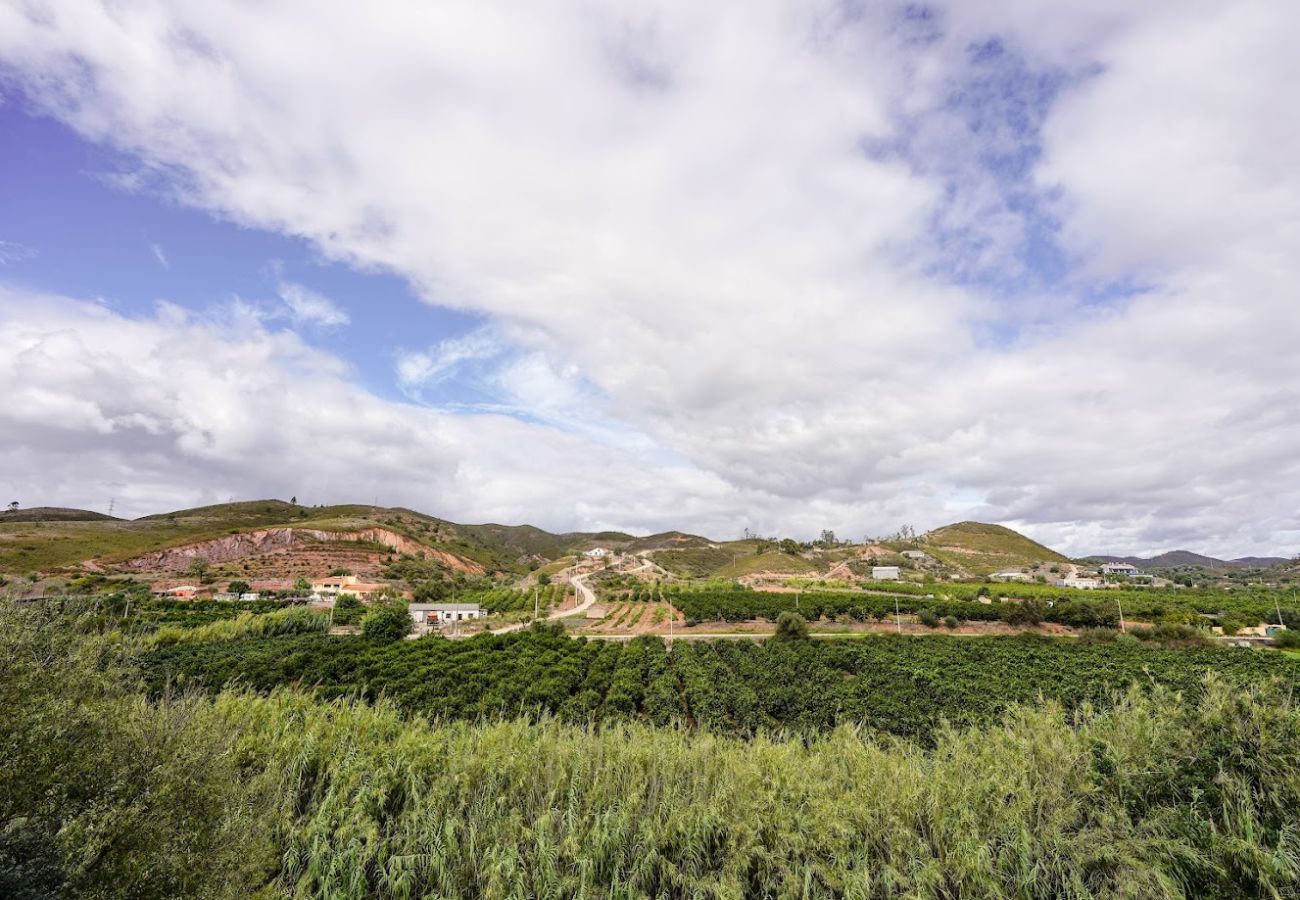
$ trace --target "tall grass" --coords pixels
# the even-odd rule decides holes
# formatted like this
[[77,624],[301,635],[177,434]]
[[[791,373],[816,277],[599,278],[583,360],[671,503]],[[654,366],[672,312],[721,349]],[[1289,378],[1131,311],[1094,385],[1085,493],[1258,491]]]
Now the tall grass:
[[328,630],[328,617],[303,607],[292,607],[264,614],[242,613],[234,618],[215,621],[205,625],[188,628],[174,625],[162,626],[145,639],[146,645],[154,648],[188,644],[202,644],[256,637],[267,637],[292,634],[323,633]]
[[271,774],[285,836],[277,884],[298,896],[461,897],[1222,897],[1295,895],[1300,869],[1294,814],[1300,793],[1300,717],[1288,698],[1260,689],[1239,693],[1217,683],[1190,709],[1164,694],[1132,694],[1107,712],[1067,715],[1056,705],[1018,709],[998,728],[943,732],[933,750],[844,728],[807,742],[761,737],[749,742],[637,725],[586,730],[554,722],[430,727],[386,709],[348,703],[322,705],[286,692],[264,700],[227,695],[218,700]]

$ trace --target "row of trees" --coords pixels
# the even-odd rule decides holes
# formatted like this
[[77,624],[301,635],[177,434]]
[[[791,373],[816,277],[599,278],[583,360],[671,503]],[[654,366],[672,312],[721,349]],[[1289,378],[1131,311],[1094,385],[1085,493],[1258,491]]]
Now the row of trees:
[[1073,707],[1085,701],[1104,702],[1111,692],[1131,684],[1164,684],[1195,694],[1207,671],[1243,681],[1280,677],[1293,684],[1300,675],[1300,663],[1283,654],[1194,647],[1164,649],[1132,643],[1035,638],[981,638],[884,636],[862,641],[802,641],[800,620],[788,614],[780,620],[783,639],[761,643],[728,641],[680,643],[669,649],[658,638],[639,638],[628,643],[574,640],[557,628],[537,626],[526,632],[454,640],[432,637],[387,644],[372,640],[312,635],[163,648],[143,658],[150,680],[159,690],[179,679],[217,690],[230,681],[268,691],[286,684],[314,685],[323,696],[388,697],[408,710],[441,719],[472,719],[545,714],[578,721],[634,718],[661,725],[679,722],[747,736],[767,728],[821,729],[845,722],[864,722],[883,731],[927,739],[942,720],[970,723],[991,721],[1012,704],[1047,696]]

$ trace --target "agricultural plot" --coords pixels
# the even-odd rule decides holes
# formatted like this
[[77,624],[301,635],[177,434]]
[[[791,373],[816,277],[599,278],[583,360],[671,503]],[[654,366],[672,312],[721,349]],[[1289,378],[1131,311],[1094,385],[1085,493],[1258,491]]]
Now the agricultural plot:
[[1207,648],[1161,649],[1117,643],[1092,643],[1041,638],[878,637],[849,641],[694,642],[667,649],[659,639],[637,639],[628,644],[575,640],[546,629],[456,641],[433,638],[378,647],[361,639],[306,635],[166,648],[147,653],[141,661],[155,689],[172,682],[218,690],[232,680],[264,692],[287,684],[308,687],[321,697],[388,697],[408,711],[439,719],[491,719],[521,715],[556,715],[571,721],[638,720],[660,725],[680,723],[743,736],[770,729],[818,730],[844,723],[862,723],[884,732],[927,739],[942,721],[968,725],[992,721],[1013,704],[1054,698],[1072,709],[1086,702],[1103,703],[1125,686],[1161,684],[1194,696],[1208,673],[1242,682],[1279,678],[1293,685],[1300,676],[1300,663],[1285,654]]
[[[1205,622],[1203,615],[1214,615],[1248,624],[1281,618],[1300,624],[1300,612],[1293,605],[1292,595],[1274,591],[1197,591],[1115,590],[1091,591],[1033,585],[987,585],[965,584],[917,585],[897,582],[868,591],[809,590],[794,592],[769,592],[750,590],[738,585],[672,589],[669,594],[672,603],[694,622],[720,621],[737,622],[759,619],[773,620],[784,610],[795,610],[808,619],[845,617],[861,621],[886,618],[898,610],[912,615],[926,609],[940,618],[949,616],[968,621],[1005,621],[1022,624],[1032,619],[1076,627],[1115,627],[1122,612],[1128,620],[1152,622]],[[1028,602],[998,603],[1001,598]],[[995,602],[981,604],[981,596]]]

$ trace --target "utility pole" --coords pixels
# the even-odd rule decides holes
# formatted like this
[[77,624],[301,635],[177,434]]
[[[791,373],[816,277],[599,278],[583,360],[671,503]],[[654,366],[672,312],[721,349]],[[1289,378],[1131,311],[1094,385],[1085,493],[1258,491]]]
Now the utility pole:
[[899,606],[899,601],[897,595],[895,595],[896,617],[896,624],[897,632],[901,635],[901,614]]
[[534,621],[539,617],[539,589],[535,584],[534,591],[534,598],[535,602],[534,607]]
[[1124,619],[1122,608],[1122,601],[1118,595],[1117,598],[1117,603],[1119,614],[1119,621],[1121,633],[1125,633],[1126,629]]
[[108,515],[111,517],[113,514],[115,506],[115,498],[110,498],[110,503],[108,509]]

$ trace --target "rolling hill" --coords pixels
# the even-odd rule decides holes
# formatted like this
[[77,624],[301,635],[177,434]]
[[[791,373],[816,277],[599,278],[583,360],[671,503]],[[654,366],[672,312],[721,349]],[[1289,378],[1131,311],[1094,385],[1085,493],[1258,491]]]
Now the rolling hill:
[[[459,524],[407,509],[354,504],[307,506],[271,499],[210,505],[123,521],[87,511],[44,508],[0,515],[0,574],[70,573],[85,566],[102,571],[179,573],[197,556],[222,566],[227,577],[256,577],[278,571],[293,575],[338,567],[374,571],[391,554],[405,554],[465,572],[519,574],[594,546],[611,546],[630,553],[652,551],[656,562],[684,578],[732,577],[764,571],[806,575],[823,569],[828,562],[763,550],[751,541],[715,543],[701,536],[673,530],[643,537],[614,531],[551,533],[531,525]],[[928,532],[917,544],[950,570],[979,576],[1004,568],[1065,561],[1065,557],[1005,527],[964,521]]]
[[1086,557],[1089,561],[1108,563],[1123,562],[1140,568],[1153,570],[1186,567],[1197,567],[1209,569],[1250,568],[1269,568],[1287,563],[1292,561],[1284,557],[1245,557],[1228,560],[1221,559],[1185,550],[1177,550],[1163,553],[1152,557],[1097,555]]
[[960,522],[930,531],[921,537],[920,542],[926,551],[945,564],[978,575],[986,575],[1004,568],[1018,568],[1043,563],[1068,562],[1067,557],[1004,526],[973,522]]
[[57,507],[36,507],[27,509],[9,510],[0,511],[0,523],[92,521],[122,521],[118,518],[101,513],[87,510]]

